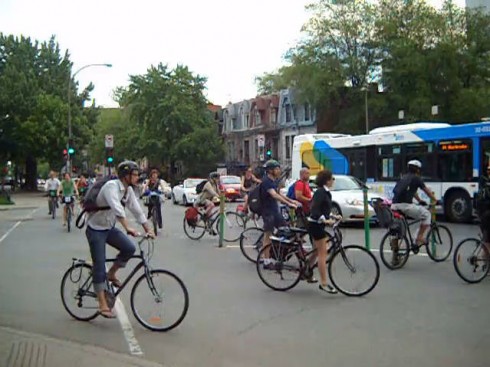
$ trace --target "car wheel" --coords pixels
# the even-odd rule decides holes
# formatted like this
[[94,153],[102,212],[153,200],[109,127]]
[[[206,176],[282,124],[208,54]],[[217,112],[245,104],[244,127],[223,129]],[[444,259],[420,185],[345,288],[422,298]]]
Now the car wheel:
[[470,222],[472,215],[472,203],[470,198],[467,193],[462,191],[458,191],[450,195],[445,206],[445,214],[450,222],[465,223]]
[[186,197],[184,194],[183,199],[183,205],[186,206],[188,205],[188,202]]

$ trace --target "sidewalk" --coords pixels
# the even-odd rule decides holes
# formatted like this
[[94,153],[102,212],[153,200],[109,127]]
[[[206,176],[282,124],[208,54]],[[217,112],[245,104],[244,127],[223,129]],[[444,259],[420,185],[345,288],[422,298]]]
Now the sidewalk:
[[136,367],[162,367],[163,365],[153,362],[147,361],[140,357],[133,357],[127,354],[121,353],[117,353],[100,348],[57,339],[0,326],[0,367],[63,367],[67,366],[80,367]]
[[0,205],[0,211],[12,210],[21,209],[35,209],[43,205],[47,206],[47,200],[46,193],[42,192],[12,192],[11,195],[11,200],[16,204],[12,205]]

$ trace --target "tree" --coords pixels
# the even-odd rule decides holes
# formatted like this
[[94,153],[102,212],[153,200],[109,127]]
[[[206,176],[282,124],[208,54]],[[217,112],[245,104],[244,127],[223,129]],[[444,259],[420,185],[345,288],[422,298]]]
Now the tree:
[[[54,168],[61,168],[61,152],[67,141],[67,92],[68,82],[71,75],[71,64],[67,51],[62,57],[60,49],[53,36],[48,42],[39,43],[23,36],[17,37],[0,33],[0,122],[1,138],[0,158],[12,160],[19,167],[25,166],[26,188],[37,190],[37,159],[47,160]],[[94,86],[90,85],[78,96],[76,92],[76,83],[72,82],[71,97],[71,108],[73,119],[73,134],[75,143],[82,148],[90,139],[96,115],[96,108],[84,109],[83,104]]]

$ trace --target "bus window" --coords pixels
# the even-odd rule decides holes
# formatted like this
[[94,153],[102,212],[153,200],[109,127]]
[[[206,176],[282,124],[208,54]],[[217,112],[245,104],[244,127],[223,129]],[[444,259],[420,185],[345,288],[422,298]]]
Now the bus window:
[[488,138],[483,138],[480,140],[481,150],[480,161],[479,174],[480,176],[485,174],[486,172],[486,168],[488,165],[490,161],[490,139]]
[[378,162],[377,169],[377,179],[380,181],[392,180],[396,180],[400,177],[402,173],[401,162],[401,150],[399,145],[394,146],[392,145],[387,145],[383,146],[377,146],[377,157],[376,161]]
[[472,181],[473,177],[472,150],[472,144],[471,140],[454,140],[450,141],[440,141],[439,144],[438,165],[437,169],[438,175],[442,181],[449,182],[467,182]]
[[417,143],[407,144],[403,146],[404,150],[405,158],[405,167],[408,162],[415,159],[420,161],[422,164],[422,178],[426,181],[432,181],[437,180],[435,165],[436,154],[435,151],[435,144],[431,142],[427,143]]

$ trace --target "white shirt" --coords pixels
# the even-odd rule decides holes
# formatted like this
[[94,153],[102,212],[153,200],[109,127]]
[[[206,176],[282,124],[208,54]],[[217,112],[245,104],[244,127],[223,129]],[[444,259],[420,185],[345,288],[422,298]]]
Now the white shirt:
[[[139,224],[143,224],[147,222],[147,219],[140,206],[132,187],[128,187],[127,190],[126,197],[124,197],[126,189],[120,180],[110,180],[101,189],[96,200],[96,204],[100,207],[109,206],[112,208],[108,210],[102,210],[88,214],[88,219],[87,223],[93,230],[108,230],[115,226],[117,218],[126,218],[125,208],[128,208],[134,216]],[[121,201],[125,203],[125,207],[121,203]]]
[[47,180],[45,184],[45,191],[57,190],[61,183],[60,182],[57,178],[51,178]]

